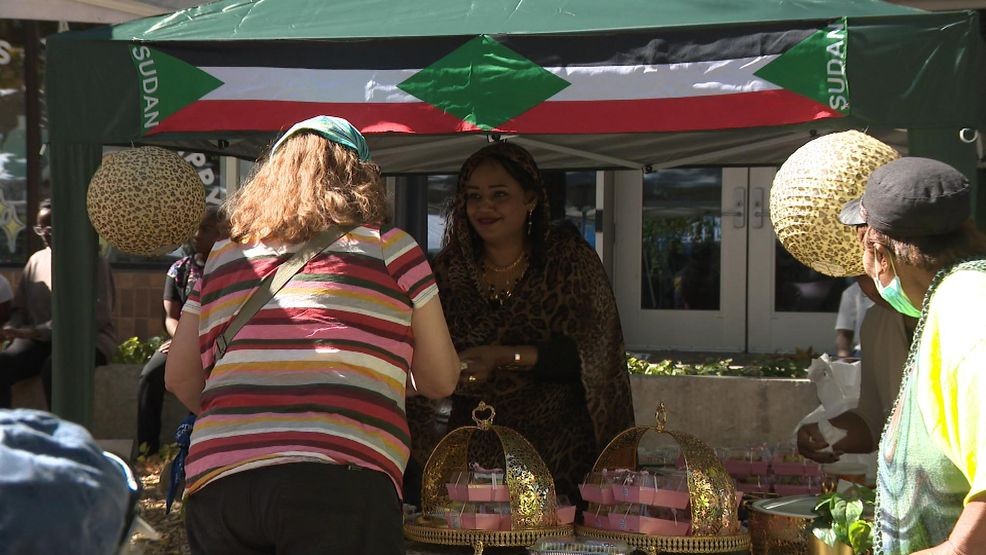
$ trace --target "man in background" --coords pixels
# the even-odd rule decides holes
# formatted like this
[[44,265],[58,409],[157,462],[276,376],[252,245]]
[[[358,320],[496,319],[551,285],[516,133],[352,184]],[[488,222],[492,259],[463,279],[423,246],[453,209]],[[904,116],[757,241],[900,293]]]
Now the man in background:
[[[43,239],[44,247],[32,255],[25,266],[15,292],[10,318],[2,329],[2,337],[12,341],[0,354],[0,408],[11,408],[11,387],[14,383],[40,375],[44,378],[46,402],[51,405],[52,280],[52,204],[50,199],[45,199],[40,204],[34,231]],[[96,311],[97,347],[95,358],[97,366],[107,364],[118,345],[111,317],[115,291],[109,264],[101,255],[97,265],[96,288]]]
[[145,365],[138,380],[138,419],[137,448],[142,454],[151,455],[158,453],[160,445],[161,419],[165,389],[164,372],[168,352],[184,305],[195,284],[202,275],[206,260],[216,241],[226,236],[226,222],[217,206],[210,204],[192,240],[192,253],[174,262],[166,274],[163,297],[163,307],[165,311],[165,327],[168,337]]
[[873,301],[864,294],[858,282],[854,282],[842,292],[835,326],[836,336],[836,356],[841,359],[850,358],[859,358],[861,354],[861,338],[860,329],[867,311],[873,305]]

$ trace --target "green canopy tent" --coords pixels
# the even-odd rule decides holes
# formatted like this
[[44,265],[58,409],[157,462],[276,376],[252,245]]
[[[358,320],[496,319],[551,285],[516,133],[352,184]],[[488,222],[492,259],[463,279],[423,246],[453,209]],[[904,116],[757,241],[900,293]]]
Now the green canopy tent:
[[815,131],[865,127],[878,134],[898,129],[940,130],[951,138],[959,129],[980,127],[984,87],[983,50],[974,12],[929,13],[872,0],[662,0],[545,0],[421,1],[223,0],[172,14],[88,31],[51,36],[48,41],[47,85],[54,197],[57,208],[56,244],[55,269],[54,403],[56,412],[75,421],[88,422],[92,395],[94,234],[85,212],[86,184],[99,162],[103,145],[151,144],[255,159],[288,124],[319,112],[347,117],[367,135],[376,161],[389,172],[451,172],[492,133],[527,145],[545,168],[645,168],[695,163],[779,163]]

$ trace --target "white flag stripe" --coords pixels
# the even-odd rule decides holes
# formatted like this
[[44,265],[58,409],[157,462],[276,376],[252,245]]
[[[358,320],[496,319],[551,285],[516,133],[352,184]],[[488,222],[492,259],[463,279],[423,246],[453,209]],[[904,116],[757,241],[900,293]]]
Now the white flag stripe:
[[[626,100],[680,98],[775,90],[781,88],[757,77],[753,74],[778,56],[772,55],[737,59],[658,65],[637,65],[549,67],[545,69],[572,84],[549,99],[558,101]],[[413,103],[421,100],[400,90],[397,85],[417,73],[420,69],[386,70],[337,70],[255,67],[202,67],[205,71],[225,83],[207,95],[202,100],[239,100],[356,103]]]
[[223,85],[206,95],[201,100],[253,100],[309,102],[368,103],[402,103],[421,102],[421,100],[398,89],[397,85],[417,73],[420,69],[388,70],[358,70],[252,67],[203,67],[202,70],[223,81]]
[[681,98],[774,90],[781,88],[757,77],[753,74],[778,56],[774,55],[761,57],[661,65],[613,66],[577,66],[546,69],[573,84],[552,97],[552,101],[626,100]]

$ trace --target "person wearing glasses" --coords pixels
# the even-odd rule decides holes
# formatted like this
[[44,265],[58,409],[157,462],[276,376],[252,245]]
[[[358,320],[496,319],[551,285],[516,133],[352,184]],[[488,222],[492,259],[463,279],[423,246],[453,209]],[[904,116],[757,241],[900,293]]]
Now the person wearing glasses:
[[[15,383],[41,375],[44,381],[46,399],[50,407],[51,398],[52,277],[52,204],[49,198],[40,203],[35,231],[42,239],[45,247],[31,255],[25,266],[14,294],[10,317],[0,332],[3,338],[11,341],[0,354],[0,408],[11,408],[11,386]],[[105,258],[99,257],[96,280],[96,312],[97,348],[95,360],[97,366],[107,364],[116,348],[117,343],[111,317],[114,297],[114,288],[109,266]]]

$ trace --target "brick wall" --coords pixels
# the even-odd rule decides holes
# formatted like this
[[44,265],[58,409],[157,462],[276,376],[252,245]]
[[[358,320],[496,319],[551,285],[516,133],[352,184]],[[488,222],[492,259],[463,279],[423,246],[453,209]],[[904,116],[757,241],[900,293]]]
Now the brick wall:
[[165,269],[155,270],[132,270],[114,269],[113,273],[116,289],[116,301],[113,312],[117,335],[120,341],[136,336],[144,340],[152,336],[164,336],[162,295],[164,283]]
[[[133,270],[114,268],[113,273],[116,290],[116,300],[113,313],[118,340],[122,341],[134,335],[144,340],[155,335],[164,336],[162,295],[166,269],[140,270]],[[0,273],[10,281],[12,287],[16,287],[22,271],[18,268],[5,267],[0,269]]]

